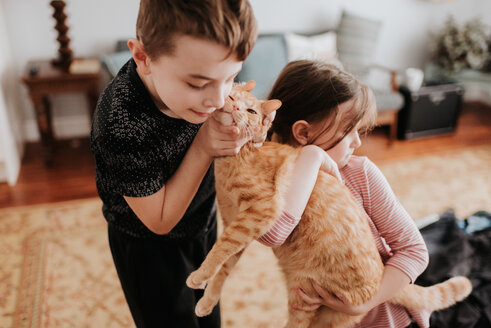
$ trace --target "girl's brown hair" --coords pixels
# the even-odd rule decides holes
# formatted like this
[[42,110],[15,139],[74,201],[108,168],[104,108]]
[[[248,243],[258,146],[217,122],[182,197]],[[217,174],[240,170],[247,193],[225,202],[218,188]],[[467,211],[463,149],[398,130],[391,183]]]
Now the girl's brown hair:
[[[372,91],[353,76],[335,66],[318,61],[302,60],[288,63],[278,77],[269,95],[268,99],[278,99],[282,101],[282,106],[278,111],[272,125],[270,136],[273,132],[281,143],[295,143],[292,134],[292,126],[296,121],[304,120],[312,124],[326,120],[329,123],[319,135],[333,127],[339,122],[338,128],[329,148],[333,147],[339,142],[361,121],[361,128],[367,131],[375,125],[376,112],[373,108],[374,96]],[[352,107],[342,113],[339,112],[339,105],[353,99]]]
[[246,0],[141,0],[137,19],[136,32],[137,37],[143,44],[145,52],[153,60],[164,54],[171,54],[174,48],[174,36],[179,35],[189,35],[214,41],[230,49],[230,54],[234,53],[240,61],[245,60],[255,44],[257,36],[257,26],[251,5]]

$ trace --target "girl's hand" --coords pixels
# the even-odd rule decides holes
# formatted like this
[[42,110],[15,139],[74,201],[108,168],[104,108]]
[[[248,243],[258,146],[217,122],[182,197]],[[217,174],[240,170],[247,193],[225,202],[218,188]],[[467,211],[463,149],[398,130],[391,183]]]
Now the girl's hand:
[[335,177],[342,183],[343,183],[343,181],[337,164],[327,153],[327,152],[321,149],[323,153],[323,161],[321,167],[321,169],[326,171]]
[[299,296],[306,304],[299,306],[293,306],[293,308],[300,310],[309,311],[313,311],[317,310],[321,306],[326,306],[334,310],[354,316],[362,315],[368,312],[371,308],[370,301],[364,304],[356,306],[348,303],[341,295],[333,295],[326,291],[319,285],[313,280],[311,280],[312,285],[318,294],[318,297],[312,297],[308,295],[299,288],[294,289]]
[[321,148],[315,145],[309,145],[302,147],[305,148],[310,148],[320,157],[322,162],[321,163],[320,169],[325,171],[337,178],[341,183],[343,182],[337,163]]

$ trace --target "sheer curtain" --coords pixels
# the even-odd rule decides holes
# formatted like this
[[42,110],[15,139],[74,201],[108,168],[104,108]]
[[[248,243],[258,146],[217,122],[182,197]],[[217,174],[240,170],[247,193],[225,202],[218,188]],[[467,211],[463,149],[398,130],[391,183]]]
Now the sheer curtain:
[[11,50],[6,28],[5,14],[3,3],[0,1],[0,43],[2,46],[0,53],[0,183],[5,181],[12,185],[16,183],[19,174],[21,158],[23,150],[23,139],[21,131],[21,109],[18,101],[17,86],[19,82],[14,70],[13,56],[11,54]]

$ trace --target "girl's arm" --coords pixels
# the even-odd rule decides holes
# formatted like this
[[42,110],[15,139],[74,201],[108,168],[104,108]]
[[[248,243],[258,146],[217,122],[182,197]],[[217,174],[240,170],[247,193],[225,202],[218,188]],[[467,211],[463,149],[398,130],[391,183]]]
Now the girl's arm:
[[368,215],[372,220],[379,234],[385,241],[390,248],[392,255],[384,265],[395,267],[406,274],[412,283],[425,270],[428,264],[429,260],[428,250],[421,234],[414,221],[398,200],[385,177],[375,164],[368,160],[365,162],[365,170],[368,183],[367,187],[370,191],[364,205]]
[[269,231],[257,240],[267,246],[276,247],[281,246],[293,230],[298,223],[304,211],[313,189],[316,182],[319,169],[325,170],[335,176],[341,181],[341,177],[336,164],[325,151],[318,147],[313,145],[309,145],[302,148],[295,164],[292,174],[292,179],[285,197],[285,206],[282,214]]
[[300,290],[296,291],[307,304],[299,309],[314,310],[321,305],[325,305],[346,313],[355,315],[365,313],[380,304],[392,298],[397,292],[416,279],[425,269],[428,263],[428,252],[423,239],[413,220],[399,202],[382,173],[372,162],[366,159],[363,170],[348,172],[344,174],[351,175],[357,181],[366,181],[365,185],[358,186],[363,197],[363,207],[374,223],[378,232],[385,240],[391,249],[392,255],[385,264],[384,273],[378,293],[368,302],[359,306],[349,304],[339,297],[334,297],[325,292],[320,286],[312,282],[320,297],[311,298]]
[[295,289],[297,293],[306,304],[302,305],[294,305],[293,307],[300,310],[309,311],[313,311],[323,305],[340,312],[355,316],[365,314],[375,307],[389,300],[399,292],[399,291],[410,283],[410,278],[404,273],[395,267],[391,266],[385,266],[383,275],[378,292],[367,302],[358,306],[353,305],[349,303],[340,295],[332,295],[324,290],[322,287],[312,280],[312,285],[320,297],[311,297],[306,294],[299,288]]

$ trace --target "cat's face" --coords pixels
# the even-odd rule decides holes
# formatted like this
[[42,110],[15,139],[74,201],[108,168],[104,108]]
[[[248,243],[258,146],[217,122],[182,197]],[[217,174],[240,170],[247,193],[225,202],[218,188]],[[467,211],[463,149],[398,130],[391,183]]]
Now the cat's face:
[[[225,125],[229,125],[233,124],[237,126],[243,135],[252,136],[252,140],[262,140],[271,124],[263,125],[264,118],[271,113],[281,107],[281,101],[275,99],[266,101],[259,100],[249,92],[255,87],[255,81],[250,81],[246,84],[234,86],[225,101],[225,104],[221,112],[217,110],[215,117]],[[231,114],[232,121],[230,121],[230,115],[222,115],[225,113]]]

